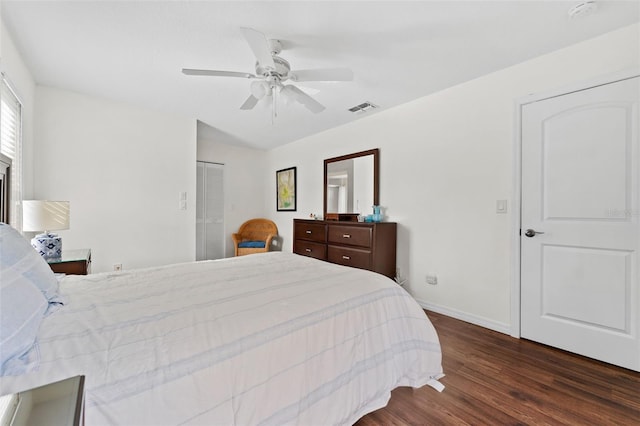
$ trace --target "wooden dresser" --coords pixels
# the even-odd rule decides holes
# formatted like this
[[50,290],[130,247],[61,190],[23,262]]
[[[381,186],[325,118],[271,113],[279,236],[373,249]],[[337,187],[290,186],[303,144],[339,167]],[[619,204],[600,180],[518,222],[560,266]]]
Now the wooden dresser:
[[396,256],[397,224],[392,222],[368,223],[294,219],[294,235],[293,252],[299,254],[338,264],[370,270],[393,278],[396,273]]

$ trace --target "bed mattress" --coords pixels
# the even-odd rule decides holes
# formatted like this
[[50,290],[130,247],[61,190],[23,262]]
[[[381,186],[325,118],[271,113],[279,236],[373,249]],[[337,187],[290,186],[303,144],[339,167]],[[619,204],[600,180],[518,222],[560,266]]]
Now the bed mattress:
[[198,262],[138,270],[66,277],[59,287],[67,302],[63,308],[43,320],[38,337],[40,363],[36,371],[17,377],[3,377],[0,381],[0,394],[7,394],[78,375],[86,375],[85,414],[87,425],[115,424],[120,425],[282,425],[289,424],[312,425],[351,424],[365,414],[386,404],[394,387],[434,385],[442,375],[440,346],[435,330],[422,309],[406,291],[387,278],[373,272],[350,268],[288,253],[268,253],[214,261]]

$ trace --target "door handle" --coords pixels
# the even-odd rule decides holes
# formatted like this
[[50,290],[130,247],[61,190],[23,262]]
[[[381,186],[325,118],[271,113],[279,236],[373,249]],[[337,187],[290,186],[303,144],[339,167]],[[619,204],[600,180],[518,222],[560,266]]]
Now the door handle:
[[529,237],[529,238],[533,237],[537,234],[544,234],[544,232],[534,231],[536,230],[531,229],[527,229],[525,232],[525,236]]

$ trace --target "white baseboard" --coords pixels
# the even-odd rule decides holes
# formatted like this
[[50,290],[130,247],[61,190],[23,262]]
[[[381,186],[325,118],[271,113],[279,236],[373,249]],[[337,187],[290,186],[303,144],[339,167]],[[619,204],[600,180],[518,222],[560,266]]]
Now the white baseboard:
[[476,325],[499,332],[504,334],[511,335],[511,328],[509,324],[499,322],[453,309],[424,301],[419,299],[415,299],[420,305],[424,309],[448,316],[454,318]]

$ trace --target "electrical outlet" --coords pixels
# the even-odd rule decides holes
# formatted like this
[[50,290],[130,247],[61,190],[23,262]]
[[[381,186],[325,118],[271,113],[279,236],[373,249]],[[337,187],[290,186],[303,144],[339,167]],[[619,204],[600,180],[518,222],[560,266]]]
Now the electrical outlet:
[[114,264],[113,268],[115,272],[116,271],[121,271],[122,269],[122,264]]
[[436,285],[438,284],[438,280],[436,275],[434,274],[427,274],[426,277],[426,283],[432,285]]
[[396,269],[396,273],[395,276],[399,278],[403,277],[402,276],[401,272],[401,268],[397,267]]

